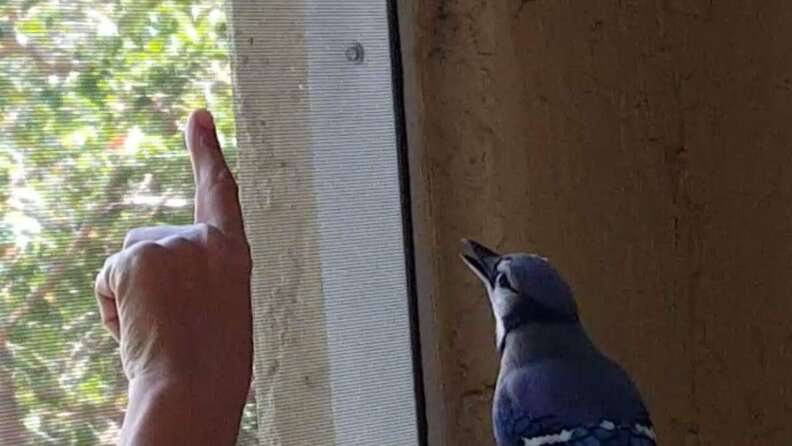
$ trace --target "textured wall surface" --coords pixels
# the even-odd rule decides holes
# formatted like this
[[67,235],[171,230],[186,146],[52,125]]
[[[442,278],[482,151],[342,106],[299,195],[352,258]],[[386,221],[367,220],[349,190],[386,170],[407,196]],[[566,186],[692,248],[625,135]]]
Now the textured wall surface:
[[[240,148],[240,196],[245,212],[246,231],[250,240],[254,269],[252,282],[255,346],[255,383],[261,446],[299,445],[334,445],[335,438],[330,377],[330,359],[327,352],[325,322],[325,300],[322,292],[319,247],[317,205],[311,198],[315,195],[312,172],[309,120],[310,111],[307,91],[299,86],[307,82],[308,70],[303,27],[288,19],[304,16],[304,1],[294,1],[282,7],[280,15],[272,16],[270,6],[255,1],[239,0],[230,3],[234,41],[234,66],[238,137]],[[307,418],[311,420],[312,429],[305,428]],[[289,52],[277,51],[282,48],[292,48]]]
[[400,3],[420,291],[430,435],[433,445],[492,444],[489,408],[497,366],[492,322],[482,288],[457,258],[459,237],[472,237],[503,250],[534,250],[550,257],[567,276],[577,294],[586,325],[601,347],[633,373],[651,407],[662,444],[676,445],[788,444],[792,439],[792,235],[792,10],[786,1],[632,0],[593,1],[545,0],[416,0]]

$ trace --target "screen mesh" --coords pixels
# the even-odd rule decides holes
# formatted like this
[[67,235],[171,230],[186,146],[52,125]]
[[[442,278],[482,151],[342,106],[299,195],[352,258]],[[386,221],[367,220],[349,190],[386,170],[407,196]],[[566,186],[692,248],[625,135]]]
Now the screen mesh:
[[[181,128],[190,109],[207,106],[216,114],[220,136],[233,166],[236,154],[227,15],[222,0],[170,1],[32,0],[0,1],[0,208],[0,445],[67,445],[114,444],[126,402],[126,382],[122,374],[115,343],[101,326],[93,296],[93,280],[105,257],[119,250],[126,231],[136,226],[192,222],[192,182],[188,156],[183,147]],[[255,412],[251,406],[245,419],[241,440],[255,438]]]
[[235,1],[232,6],[239,140],[241,157],[242,201],[246,205],[256,271],[254,282],[257,352],[256,383],[262,438],[277,438],[282,444],[405,445],[417,443],[416,420],[398,164],[392,91],[389,27],[386,1],[268,1]]
[[141,226],[192,222],[192,179],[181,131],[189,111],[206,106],[214,114],[223,148],[239,179],[255,266],[253,282],[256,338],[255,386],[242,423],[239,444],[413,444],[417,441],[390,64],[386,2],[354,1],[92,0],[0,0],[0,267],[0,445],[114,445],[126,403],[126,386],[113,339],[102,328],[93,298],[93,279],[107,256],[119,250],[126,230]]

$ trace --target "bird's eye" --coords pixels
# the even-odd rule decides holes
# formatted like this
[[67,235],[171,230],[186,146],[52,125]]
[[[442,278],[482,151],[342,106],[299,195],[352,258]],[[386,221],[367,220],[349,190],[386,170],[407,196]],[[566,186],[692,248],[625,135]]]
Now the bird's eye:
[[497,276],[496,280],[499,287],[508,289],[512,289],[511,285],[505,273],[502,273]]

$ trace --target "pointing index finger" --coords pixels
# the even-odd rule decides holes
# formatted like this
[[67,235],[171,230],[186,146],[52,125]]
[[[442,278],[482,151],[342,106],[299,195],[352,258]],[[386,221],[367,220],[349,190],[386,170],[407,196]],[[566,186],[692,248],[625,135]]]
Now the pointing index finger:
[[190,153],[195,183],[195,223],[204,223],[213,225],[229,236],[243,236],[242,214],[238,196],[238,187],[225,160],[218,140],[212,115],[208,111],[200,109],[193,112],[189,117],[185,132],[186,145]]

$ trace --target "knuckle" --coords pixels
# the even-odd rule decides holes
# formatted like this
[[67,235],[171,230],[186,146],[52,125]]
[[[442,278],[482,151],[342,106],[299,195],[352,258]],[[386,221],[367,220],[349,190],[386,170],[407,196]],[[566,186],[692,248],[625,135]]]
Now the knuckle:
[[129,231],[128,231],[124,238],[123,243],[123,247],[128,247],[133,244],[137,237],[137,235],[139,231],[137,229],[133,229]]
[[222,168],[217,170],[217,171],[214,175],[214,181],[218,184],[227,184],[236,186],[236,183],[232,173],[226,166]]
[[176,235],[169,238],[161,242],[166,244],[169,247],[180,249],[188,249],[192,248],[195,244],[192,240],[185,236],[181,235]]
[[191,237],[179,235],[181,236],[175,236],[169,239],[167,243],[168,247],[173,249],[174,254],[182,256],[193,256],[197,254],[201,251],[201,244]]
[[214,237],[221,232],[214,226],[210,224],[204,223],[197,223],[196,227],[200,235],[204,237]]
[[215,189],[222,193],[238,194],[238,186],[232,173],[227,167],[223,167],[216,170],[211,176],[209,187],[211,189]]
[[129,268],[136,271],[143,270],[149,270],[158,266],[165,258],[167,251],[164,247],[155,242],[147,241],[143,241],[130,248],[126,256],[126,260]]
[[205,223],[198,223],[197,228],[198,234],[200,238],[206,246],[215,246],[224,239],[224,235],[221,230],[213,225]]
[[100,272],[94,279],[93,286],[93,290],[95,295],[98,296],[102,295],[104,292],[101,281],[103,272]]
[[119,252],[106,258],[104,263],[94,280],[94,292],[96,296],[109,296],[112,292],[109,278],[115,259],[119,257]]

